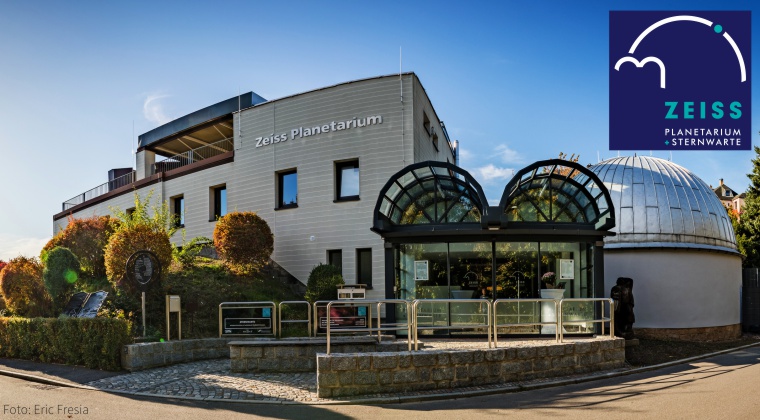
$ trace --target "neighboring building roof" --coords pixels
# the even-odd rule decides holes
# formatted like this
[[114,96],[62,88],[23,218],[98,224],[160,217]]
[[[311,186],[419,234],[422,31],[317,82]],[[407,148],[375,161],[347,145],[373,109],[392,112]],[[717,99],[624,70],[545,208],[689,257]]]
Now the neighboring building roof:
[[651,248],[655,247],[696,248],[736,252],[736,239],[726,211],[712,188],[690,171],[672,162],[654,157],[635,156],[613,158],[594,165],[590,169],[598,175],[610,191],[615,208],[618,224],[613,230],[617,236],[605,238],[605,248]]

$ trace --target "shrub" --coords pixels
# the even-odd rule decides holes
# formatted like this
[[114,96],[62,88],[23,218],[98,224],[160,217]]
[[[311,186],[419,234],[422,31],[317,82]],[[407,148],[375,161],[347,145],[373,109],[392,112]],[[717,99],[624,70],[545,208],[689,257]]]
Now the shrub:
[[305,296],[306,300],[313,302],[320,300],[337,300],[337,286],[345,284],[340,269],[332,265],[320,263],[312,269],[307,282],[307,290]]
[[88,218],[75,218],[70,215],[67,227],[58,232],[45,246],[42,251],[41,258],[44,262],[47,253],[56,247],[67,247],[78,257],[82,272],[86,277],[99,278],[105,278],[106,272],[104,258],[104,251],[109,238],[117,228],[119,221],[109,216],[95,216]]
[[245,267],[256,271],[266,265],[273,250],[273,235],[266,221],[253,212],[233,212],[227,214],[218,220],[213,235],[214,245],[220,257],[231,264]]
[[20,256],[9,261],[4,269],[0,273],[0,291],[4,297],[7,308],[17,315],[30,317],[47,315],[51,310],[51,301],[42,281],[42,267],[37,259]]
[[195,262],[195,257],[197,257],[204,248],[212,243],[211,239],[204,237],[196,237],[185,243],[183,234],[183,244],[181,248],[174,248],[174,259],[183,267],[189,268],[193,266]]
[[89,368],[109,370],[120,370],[120,357],[123,346],[132,342],[131,337],[131,323],[123,319],[103,318],[84,319],[61,317],[59,318],[0,318],[0,357],[16,358],[49,362],[83,365]]
[[173,249],[169,239],[176,230],[170,226],[171,217],[169,216],[168,207],[165,202],[160,206],[152,206],[152,217],[149,213],[149,206],[153,191],[150,191],[145,200],[141,200],[138,194],[134,195],[135,208],[133,212],[127,213],[117,209],[112,210],[120,222],[115,232],[110,237],[105,249],[105,264],[107,277],[112,284],[123,288],[131,294],[136,294],[137,290],[136,286],[125,279],[125,269],[126,263],[131,255],[140,250],[147,250],[153,252],[157,257],[161,265],[162,272],[167,271],[172,261]]
[[55,247],[47,253],[43,275],[43,279],[45,287],[53,302],[53,306],[57,314],[61,311],[68,300],[80,275],[80,264],[77,258],[68,248],[62,247]]
[[137,287],[125,278],[125,267],[130,256],[139,250],[147,250],[153,252],[158,258],[163,272],[167,271],[172,261],[172,247],[167,233],[153,230],[150,226],[142,225],[136,225],[121,228],[115,233],[111,237],[106,248],[106,268],[109,281],[116,286],[122,287],[131,294],[137,294]]

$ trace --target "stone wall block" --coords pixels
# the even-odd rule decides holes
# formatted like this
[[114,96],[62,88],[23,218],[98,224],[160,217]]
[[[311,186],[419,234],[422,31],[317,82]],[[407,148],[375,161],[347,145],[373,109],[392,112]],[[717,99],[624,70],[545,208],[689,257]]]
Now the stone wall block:
[[357,356],[357,366],[358,370],[362,371],[365,370],[370,370],[371,368],[371,357],[367,355],[359,355],[361,356]]
[[417,368],[417,374],[418,380],[421,384],[422,383],[430,382],[431,378],[431,369],[427,367]]
[[454,379],[455,373],[454,368],[450,367],[440,367],[431,369],[431,379],[434,381],[449,381]]
[[469,374],[469,378],[483,378],[488,376],[488,366],[483,363],[476,364],[470,365]]
[[474,362],[473,352],[463,351],[450,352],[450,360],[453,365],[461,365]]
[[434,353],[424,352],[416,353],[412,354],[412,362],[415,367],[431,366],[436,365],[437,361],[437,355]]
[[541,358],[546,357],[548,353],[548,348],[544,346],[541,346],[536,348],[536,357]]
[[352,371],[338,371],[337,373],[341,387],[354,384],[354,372]]
[[576,357],[573,355],[567,355],[553,359],[552,363],[552,367],[556,369],[556,368],[560,368],[573,367],[576,365]]
[[400,354],[398,357],[398,367],[401,368],[407,368],[411,366],[412,364],[412,360],[411,353],[408,353],[404,354]]
[[565,354],[565,345],[561,345],[557,344],[559,345],[551,345],[547,347],[547,355],[552,357],[561,356]]
[[456,380],[468,379],[469,377],[469,370],[467,365],[455,365],[454,370],[455,368],[455,376]]
[[259,358],[263,357],[264,352],[262,347],[241,347],[241,357],[244,358]]
[[280,370],[280,359],[271,359],[263,358],[258,360],[258,370],[265,372],[275,372]]
[[414,369],[404,369],[393,372],[393,383],[398,384],[404,384],[413,383],[418,380],[417,373]]
[[589,342],[578,342],[576,343],[575,344],[575,352],[576,354],[580,354],[589,353],[591,350],[591,343]]
[[372,369],[394,369],[398,367],[398,360],[399,356],[397,354],[387,353],[376,353],[371,356],[372,364]]
[[372,371],[368,370],[362,370],[354,373],[353,380],[354,384],[361,385],[374,385],[378,384],[378,377],[377,372]]
[[492,349],[494,350],[489,350],[485,352],[485,360],[490,362],[497,361],[502,361],[505,359],[505,355],[506,353],[504,349]]
[[527,359],[532,358],[536,356],[536,349],[533,347],[524,347],[522,348],[518,348],[517,351],[517,355],[516,357],[520,359]]
[[353,355],[346,355],[348,356],[340,355],[333,355],[332,359],[331,364],[333,370],[357,370],[357,357]]
[[451,363],[450,353],[445,352],[441,352],[437,354],[437,363],[439,366],[452,364]]
[[332,371],[331,362],[332,358],[325,354],[321,354],[316,356],[317,370],[319,372],[327,372]]
[[547,357],[548,358],[537,358],[533,360],[533,370],[536,371],[548,371],[552,369],[552,359]]
[[380,385],[388,385],[393,383],[393,371],[387,370],[383,371],[378,372],[378,380]]

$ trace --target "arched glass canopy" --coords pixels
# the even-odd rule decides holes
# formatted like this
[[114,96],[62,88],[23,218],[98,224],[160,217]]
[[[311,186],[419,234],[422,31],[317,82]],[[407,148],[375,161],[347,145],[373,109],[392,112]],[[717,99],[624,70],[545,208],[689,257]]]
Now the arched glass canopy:
[[615,226],[615,215],[609,192],[595,174],[590,170],[576,163],[559,159],[553,159],[535,163],[523,169],[515,175],[505,189],[499,206],[505,224],[523,224],[527,225],[550,224],[557,226],[570,225],[577,227],[584,225],[599,230],[608,230]]
[[467,172],[449,163],[428,161],[410,165],[392,176],[380,192],[374,213],[373,230],[378,231],[398,230],[423,225],[428,229],[435,225],[445,226],[469,225],[477,229],[487,209],[487,203],[481,187]]

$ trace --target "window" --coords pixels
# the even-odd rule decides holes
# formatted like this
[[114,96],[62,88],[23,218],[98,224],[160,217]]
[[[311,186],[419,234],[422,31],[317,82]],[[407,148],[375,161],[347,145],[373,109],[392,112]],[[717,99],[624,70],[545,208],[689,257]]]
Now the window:
[[426,113],[423,112],[423,127],[425,131],[428,135],[431,135],[431,126],[430,121]]
[[371,248],[365,249],[357,249],[356,253],[357,259],[357,284],[364,284],[368,289],[372,289],[372,257]]
[[336,162],[335,166],[336,174],[336,201],[341,201],[358,200],[360,195],[359,172],[359,164],[358,160],[351,160],[353,161]]
[[278,182],[278,203],[277,207],[281,209],[284,208],[292,208],[297,207],[297,170],[288,170],[290,171],[280,172],[277,178]]
[[342,274],[342,250],[327,250],[327,263],[334,266],[339,268]]
[[210,211],[210,221],[215,221],[219,218],[223,217],[227,212],[227,200],[226,185],[219,185],[221,186],[212,187],[210,196],[211,200]]
[[175,227],[184,227],[185,223],[185,205],[183,196],[172,197],[172,211],[173,223]]
[[126,209],[126,215],[130,217],[131,219],[131,217],[135,211],[136,210],[135,207],[131,207]]

